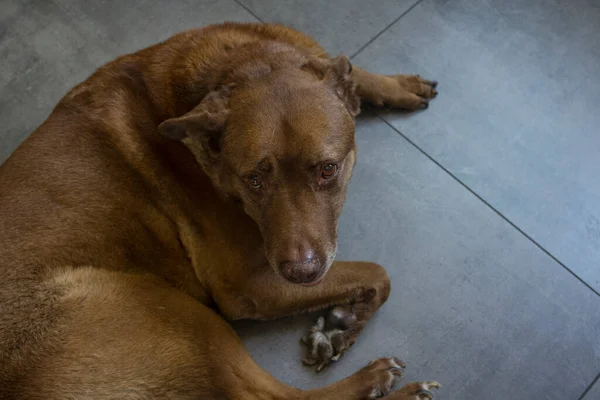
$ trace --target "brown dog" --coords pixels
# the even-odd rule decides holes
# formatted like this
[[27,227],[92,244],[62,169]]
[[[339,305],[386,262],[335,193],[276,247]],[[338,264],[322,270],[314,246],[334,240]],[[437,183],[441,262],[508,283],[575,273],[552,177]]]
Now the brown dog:
[[[0,169],[0,399],[198,399],[221,398],[258,399],[365,399],[387,395],[405,366],[397,359],[379,359],[345,380],[319,390],[301,391],[280,383],[254,363],[225,319],[267,319],[335,306],[317,342],[336,350],[318,354],[325,366],[355,342],[363,326],[388,297],[390,285],[385,269],[372,263],[335,262],[337,222],[355,161],[354,122],[361,99],[378,105],[410,109],[426,107],[428,99],[436,95],[435,84],[415,76],[380,76],[352,66],[344,56],[331,59],[311,38],[283,26],[228,23],[182,33],[165,42],[112,61],[66,95],[45,122],[13,154]],[[396,400],[427,398],[437,382],[412,383],[389,396]]]

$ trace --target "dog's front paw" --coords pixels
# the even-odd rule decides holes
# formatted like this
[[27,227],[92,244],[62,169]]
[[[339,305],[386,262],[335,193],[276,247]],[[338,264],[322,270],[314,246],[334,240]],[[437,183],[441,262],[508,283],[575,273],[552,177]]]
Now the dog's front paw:
[[433,389],[439,389],[441,385],[436,381],[427,381],[423,382],[417,382],[409,383],[387,397],[385,399],[394,400],[429,400],[433,399],[434,395],[431,391]]
[[357,317],[351,310],[351,306],[339,306],[330,310],[326,318],[320,317],[311,328],[307,336],[302,338],[302,342],[307,345],[308,351],[308,356],[301,361],[306,365],[317,365],[316,371],[319,372],[326,367],[332,362],[339,360],[345,351],[354,343],[357,333],[353,335],[352,333],[357,322]]
[[429,101],[437,96],[437,82],[424,79],[417,75],[394,75],[392,76],[386,76],[386,85],[378,92],[373,101],[376,106],[386,106],[392,108],[399,108],[411,110],[423,109],[429,107]]
[[319,372],[332,362],[338,359],[336,348],[333,344],[338,342],[337,336],[325,331],[325,318],[320,316],[316,323],[311,328],[308,334],[302,338],[302,342],[307,346],[308,353],[306,357],[302,359],[303,364],[311,366],[316,365],[316,371]]

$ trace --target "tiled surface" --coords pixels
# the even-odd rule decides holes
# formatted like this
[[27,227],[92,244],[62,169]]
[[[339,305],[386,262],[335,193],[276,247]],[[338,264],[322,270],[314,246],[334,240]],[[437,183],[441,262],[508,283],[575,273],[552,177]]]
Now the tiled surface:
[[67,90],[92,72],[97,65],[110,59],[97,50],[97,43],[84,35],[51,3],[39,2],[34,8],[27,2],[16,0],[3,0],[0,16],[0,57],[2,65],[0,69],[0,89],[2,93],[0,100],[0,119],[2,123],[2,134],[0,142],[0,162],[4,160],[20,141],[42,122],[55,104]]
[[596,383],[592,388],[586,395],[583,400],[596,400],[600,399],[600,383],[599,385],[597,381]]
[[102,64],[122,54],[133,51],[162,40],[177,32],[194,27],[225,21],[237,21],[256,22],[255,18],[232,0],[177,1],[168,4],[160,1],[138,1],[134,2],[106,1],[93,2],[60,0],[44,1],[0,0],[0,57],[2,64],[0,71],[0,120],[2,124],[2,133],[0,139],[0,163],[4,160],[24,138],[44,120],[57,102],[71,87],[83,80]]
[[389,114],[385,117],[419,146],[600,292],[600,178],[598,172],[600,153],[600,81],[598,77],[600,61],[600,6],[596,1],[576,0],[570,2],[534,1],[503,1],[461,0],[455,1],[425,0],[357,57],[355,62],[387,74],[397,71],[417,71],[440,81],[441,96],[428,111],[417,118]]
[[217,22],[230,21],[256,22],[255,18],[233,0],[179,0],[170,2],[151,0],[138,0],[134,2],[115,0],[89,1],[54,0],[66,14],[74,20],[80,19],[84,21],[82,29],[91,29],[118,46],[110,48],[116,49],[121,53],[131,52],[161,41],[178,32]]
[[[366,115],[358,125],[359,161],[340,227],[340,258],[375,260],[387,267],[393,282],[393,294],[356,345],[338,364],[318,375],[301,367],[298,339],[312,319],[307,316],[267,323],[244,322],[236,325],[257,362],[282,380],[303,387],[316,387],[348,375],[375,357],[395,353],[410,364],[406,379],[437,378],[444,384],[438,399],[578,399],[600,370],[600,298],[547,254],[377,117]],[[600,64],[600,9],[593,0],[508,2],[423,0],[355,57],[356,63],[382,73],[417,72],[440,80],[440,95],[426,112],[414,114],[386,113],[385,118],[450,172],[594,288],[600,289],[600,179],[598,174],[600,86],[596,75]],[[102,63],[122,53],[156,42],[182,29],[225,20],[253,21],[252,14],[232,0],[116,2],[2,0],[0,16],[0,121],[0,162],[43,120],[63,94]],[[263,21],[285,22],[315,36],[332,53],[354,53],[413,5],[413,1],[273,1],[239,0]],[[600,399],[598,383],[587,393],[585,400]]]
[[337,55],[342,52],[348,55],[352,55],[383,29],[410,8],[418,0],[333,0],[329,1],[317,0],[239,0],[243,4],[264,22],[282,23],[308,33],[317,40],[332,55]]
[[316,377],[300,365],[298,339],[307,325],[306,319],[280,321],[274,324],[244,324],[243,335],[257,361],[281,379],[299,386],[316,386],[339,379],[374,357],[395,354],[409,363],[406,380],[437,378],[446,385],[438,399],[577,399],[600,369],[600,299],[471,194],[376,118],[361,121],[358,131],[359,160],[341,225],[340,258],[374,260],[387,267],[393,284],[391,297],[353,349],[333,368]]

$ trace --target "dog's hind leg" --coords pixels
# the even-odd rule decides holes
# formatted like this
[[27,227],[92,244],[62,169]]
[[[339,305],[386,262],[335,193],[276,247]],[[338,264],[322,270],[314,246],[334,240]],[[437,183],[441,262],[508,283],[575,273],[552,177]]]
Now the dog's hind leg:
[[402,377],[405,366],[403,362],[396,358],[382,358],[372,362],[351,376],[329,386],[303,393],[303,398],[312,399],[360,400],[365,399],[371,400],[382,397],[392,400],[424,400],[433,398],[432,389],[438,389],[441,385],[434,381],[416,382],[410,383],[393,392],[393,388]]
[[26,384],[12,389],[15,398],[36,400],[81,399],[176,399],[180,400],[231,399],[299,399],[302,391],[283,384],[255,364],[229,324],[208,307],[156,278],[86,267],[67,269],[52,276],[47,283],[61,293],[52,308],[58,319],[52,331],[44,340],[46,348],[37,350],[39,357],[27,372]]
[[[387,394],[401,375],[404,364],[400,360],[391,358],[376,360],[350,377],[327,387],[310,391],[303,391],[283,384],[254,362],[229,324],[213,311],[194,299],[154,278],[83,267],[63,271],[50,278],[48,285],[54,285],[61,294],[53,308],[57,315],[57,323],[37,361],[28,371],[27,384],[19,388],[14,397],[35,400],[55,400],[67,398],[104,399],[188,399],[192,400],[219,399],[261,399],[266,400],[287,399],[352,400],[371,399]],[[403,400],[412,398],[398,397]]]

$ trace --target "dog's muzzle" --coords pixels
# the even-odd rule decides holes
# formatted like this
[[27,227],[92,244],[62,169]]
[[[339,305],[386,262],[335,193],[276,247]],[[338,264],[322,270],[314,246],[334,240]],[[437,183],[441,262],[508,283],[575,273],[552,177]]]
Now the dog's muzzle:
[[324,269],[322,264],[317,257],[315,257],[299,262],[293,262],[289,261],[283,262],[279,265],[280,271],[284,278],[293,283],[300,284],[310,284],[318,281],[322,277],[322,273]]

